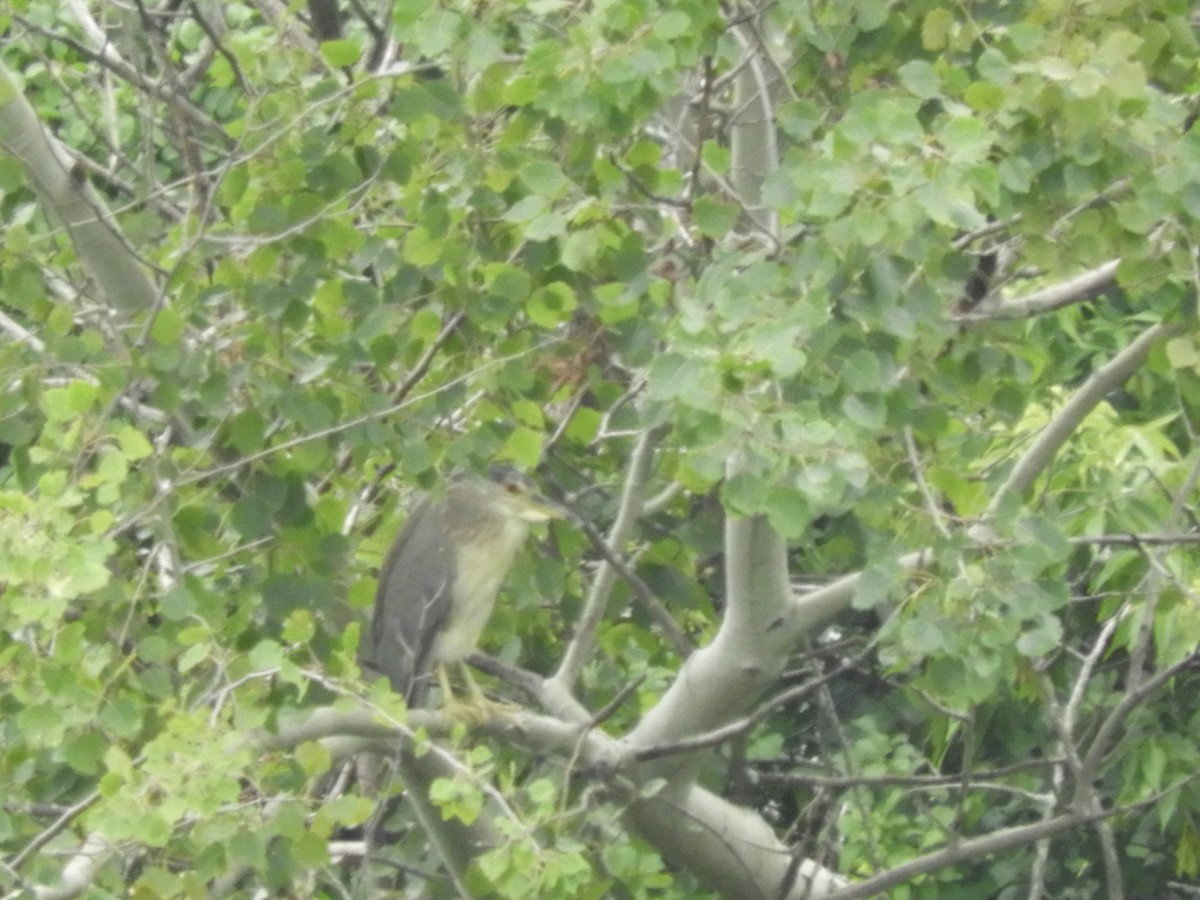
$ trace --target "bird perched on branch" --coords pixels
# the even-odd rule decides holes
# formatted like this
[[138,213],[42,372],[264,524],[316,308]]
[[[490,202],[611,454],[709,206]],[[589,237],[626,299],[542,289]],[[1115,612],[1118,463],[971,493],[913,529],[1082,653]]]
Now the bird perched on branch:
[[530,524],[563,517],[557,508],[536,494],[529,479],[509,467],[493,467],[488,479],[468,475],[451,481],[442,497],[426,497],[413,511],[389,551],[380,574],[368,644],[371,656],[363,662],[387,676],[394,690],[403,695],[410,708],[424,705],[435,668],[445,704],[455,703],[445,666],[458,662],[471,694],[468,706],[486,709],[489,703],[462,661],[475,649],[501,586],[529,532]]

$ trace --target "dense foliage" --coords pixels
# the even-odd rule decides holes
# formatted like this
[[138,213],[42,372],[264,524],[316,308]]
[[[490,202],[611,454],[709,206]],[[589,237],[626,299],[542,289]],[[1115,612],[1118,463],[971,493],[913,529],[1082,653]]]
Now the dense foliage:
[[[0,887],[43,896],[375,896],[696,897],[704,888],[729,896],[797,896],[811,876],[816,897],[889,890],[894,898],[1162,896],[1200,876],[1200,525],[1194,511],[1200,467],[1200,337],[1194,327],[1200,226],[1197,16],[1182,0],[1024,0],[738,4],[563,0],[161,3],[12,1],[0,14],[0,372],[0,851]],[[387,747],[407,715],[382,684],[365,685],[355,659],[381,559],[415,493],[498,459],[530,471],[589,524],[554,522],[515,572],[485,638],[490,687],[530,711],[475,731],[413,714],[419,745],[436,735],[456,772],[429,792],[446,819],[495,829],[462,881],[448,881],[404,799],[371,818],[397,786],[353,754]],[[688,856],[700,832],[737,850],[736,814],[771,831],[782,877]],[[686,807],[660,829],[642,814],[695,788],[720,806]],[[771,623],[758,644],[713,637],[756,616]],[[322,733],[295,731],[319,708],[335,723]],[[600,765],[621,746],[643,755]]]

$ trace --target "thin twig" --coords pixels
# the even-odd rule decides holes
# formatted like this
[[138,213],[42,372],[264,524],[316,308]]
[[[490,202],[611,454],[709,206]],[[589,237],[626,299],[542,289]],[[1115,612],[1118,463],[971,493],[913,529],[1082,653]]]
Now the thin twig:
[[657,597],[652,590],[611,548],[597,529],[575,510],[571,510],[574,515],[575,522],[607,564],[611,565],[629,585],[641,604],[662,631],[676,653],[685,659],[695,648],[693,642],[687,637],[664,604]]
[[1115,545],[1135,547],[1158,545],[1183,545],[1200,543],[1200,533],[1159,534],[1155,535],[1137,534],[1125,534],[1090,536],[1075,536],[1067,539],[1071,545],[1089,545],[1106,546]]
[[[583,666],[591,656],[596,642],[596,633],[616,581],[617,569],[606,559],[597,571],[573,637],[552,680],[568,688],[576,681]],[[657,442],[657,429],[646,429],[641,433],[630,460],[620,505],[606,544],[613,553],[628,540],[640,515],[644,485],[649,476]]]
[[316,440],[320,440],[355,428],[367,423],[390,417],[413,405],[429,399],[454,388],[474,377],[481,371],[498,366],[537,351],[560,339],[551,337],[542,343],[510,355],[489,360],[478,368],[448,381],[422,394],[407,397],[382,409],[369,412],[347,421],[292,438],[226,464],[195,472],[165,484],[152,501],[114,526],[108,536],[119,535],[143,520],[173,492],[183,487],[221,477],[247,467],[260,460],[282,453]]
[[925,503],[926,508],[938,531],[945,537],[950,537],[950,531],[945,521],[945,517],[937,500],[929,486],[924,474],[924,469],[911,427],[907,425],[903,430],[904,445],[916,483]]
[[[830,788],[877,787],[905,787],[928,788],[950,787],[959,784],[962,774],[932,775],[809,775],[790,772],[760,772],[755,773],[755,778],[763,783],[791,787]],[[1008,786],[994,783],[996,779],[1051,766],[1062,762],[1061,758],[1035,760],[998,769],[972,773],[975,779],[972,783],[973,789],[1020,791],[1021,795],[1044,803],[1049,798]]]
[[17,870],[33,855],[69,826],[82,813],[99,800],[101,795],[98,791],[94,791],[66,809],[57,819],[35,837],[19,852],[11,859],[7,861],[7,865],[13,870]]

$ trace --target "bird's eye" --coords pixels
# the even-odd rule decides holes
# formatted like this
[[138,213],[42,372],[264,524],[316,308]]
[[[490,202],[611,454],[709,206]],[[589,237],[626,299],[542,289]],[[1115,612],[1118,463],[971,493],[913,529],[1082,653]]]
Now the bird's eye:
[[507,492],[514,495],[521,493],[520,485],[514,482],[508,482],[503,486]]

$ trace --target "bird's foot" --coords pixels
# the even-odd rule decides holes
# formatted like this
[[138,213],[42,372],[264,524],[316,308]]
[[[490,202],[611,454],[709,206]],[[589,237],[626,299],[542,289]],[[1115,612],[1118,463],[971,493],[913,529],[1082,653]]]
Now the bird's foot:
[[480,693],[467,698],[453,698],[443,705],[443,712],[451,718],[473,727],[478,727],[496,718],[511,718],[523,709],[520,706],[494,701]]

